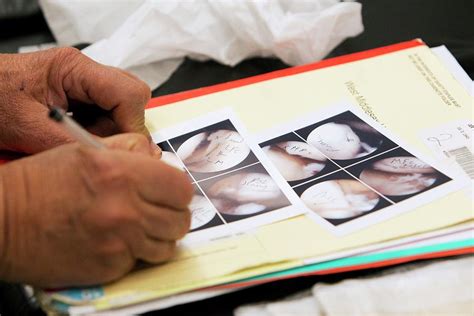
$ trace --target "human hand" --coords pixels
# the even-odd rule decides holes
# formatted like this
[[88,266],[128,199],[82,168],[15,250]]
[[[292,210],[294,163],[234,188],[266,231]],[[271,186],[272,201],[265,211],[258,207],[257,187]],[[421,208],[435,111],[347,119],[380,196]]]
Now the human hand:
[[137,258],[152,263],[163,262],[171,257],[175,248],[175,241],[184,236],[190,225],[190,213],[188,207],[194,192],[185,173],[166,164],[155,158],[146,137],[136,134],[123,134],[104,139],[108,149],[100,150],[75,144],[69,144],[32,156],[12,162],[0,168],[0,211],[0,280],[25,283],[43,287],[57,287],[103,283],[119,278],[132,269]]
[[[116,68],[102,65],[93,61],[74,48],[58,48],[30,54],[0,54],[0,125],[2,129],[0,136],[0,149],[28,153],[36,153],[69,142],[73,141],[67,133],[47,118],[48,106],[57,106],[74,113],[74,118],[84,125],[91,132],[99,136],[108,136],[121,132],[129,132],[140,133],[152,140],[144,124],[144,108],[150,97],[150,89],[145,83],[132,75]],[[153,148],[157,148],[154,144],[150,143]]]

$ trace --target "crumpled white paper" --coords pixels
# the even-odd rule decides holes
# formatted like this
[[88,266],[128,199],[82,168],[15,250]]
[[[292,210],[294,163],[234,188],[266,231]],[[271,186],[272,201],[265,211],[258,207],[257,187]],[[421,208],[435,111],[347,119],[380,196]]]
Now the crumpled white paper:
[[41,0],[40,3],[52,31],[60,45],[69,45],[86,42],[94,44],[85,49],[84,53],[99,62],[131,71],[144,80],[153,88],[164,82],[179,65],[185,56],[199,60],[213,59],[221,63],[232,66],[247,58],[259,56],[265,57],[276,56],[291,65],[310,63],[321,59],[346,38],[360,34],[363,30],[360,3],[331,0],[261,0],[257,1],[241,0],[226,1],[212,0],[189,1],[147,0],[96,1],[86,0]]

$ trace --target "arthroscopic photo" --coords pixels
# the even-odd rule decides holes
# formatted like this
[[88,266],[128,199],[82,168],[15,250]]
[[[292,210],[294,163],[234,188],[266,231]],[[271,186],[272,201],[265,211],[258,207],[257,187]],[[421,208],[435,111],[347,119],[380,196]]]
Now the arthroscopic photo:
[[260,144],[260,146],[264,152],[285,179],[292,185],[297,184],[313,177],[321,176],[338,168],[330,160],[314,147],[301,140],[295,133],[290,133]]
[[340,171],[320,179],[294,188],[295,192],[299,195],[303,203],[313,212],[335,225],[340,224],[390,205],[392,205],[381,196],[359,181],[344,171]]
[[347,111],[330,118],[296,131],[295,132],[306,141],[309,145],[313,146],[327,157],[336,161],[339,165],[346,166],[352,163],[368,158],[370,155],[386,151],[397,146],[391,141],[371,126],[349,111]]
[[335,226],[395,205],[400,202],[451,180],[445,175],[407,151],[350,111],[346,111],[300,129],[289,128],[287,133],[260,143],[260,147],[311,213],[319,216]]
[[161,148],[162,152],[162,155],[161,160],[167,164],[179,169],[184,170],[184,167],[181,161],[178,157],[173,151],[173,150],[167,141],[156,144]]
[[198,183],[226,222],[232,222],[282,208],[291,204],[280,189],[276,182],[272,178],[261,164],[260,163],[208,180],[204,180]]
[[191,225],[190,230],[191,232],[216,226],[223,224],[223,221],[221,220],[214,207],[209,201],[203,194],[197,185],[194,185],[195,191],[194,195],[191,202],[189,206],[191,213]]
[[348,170],[358,176],[360,180],[395,202],[399,201],[433,188],[450,180],[451,179],[428,164],[401,148],[397,149],[374,158]]
[[258,160],[244,141],[243,137],[238,133],[230,121],[226,120],[170,140],[170,142],[179,157],[196,180],[203,179],[257,162]]

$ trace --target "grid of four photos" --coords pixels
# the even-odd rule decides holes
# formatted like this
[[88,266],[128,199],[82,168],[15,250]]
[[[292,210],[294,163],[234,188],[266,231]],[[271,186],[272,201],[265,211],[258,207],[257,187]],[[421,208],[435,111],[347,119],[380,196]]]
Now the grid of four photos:
[[188,175],[194,187],[194,196],[190,205],[192,215],[191,232],[201,231],[210,228],[221,226],[266,213],[292,205],[287,198],[229,119],[227,119],[158,143],[163,152],[163,161],[185,171]]
[[261,143],[260,146],[307,208],[334,226],[349,222],[365,215],[379,211],[450,181],[451,179],[394,142],[351,111],[346,111],[302,128],[291,130],[284,134]]

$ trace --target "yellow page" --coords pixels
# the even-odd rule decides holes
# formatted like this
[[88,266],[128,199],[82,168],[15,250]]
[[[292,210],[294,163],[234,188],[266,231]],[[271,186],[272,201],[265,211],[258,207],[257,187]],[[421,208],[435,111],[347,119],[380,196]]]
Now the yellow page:
[[[419,151],[430,154],[418,135],[421,130],[454,120],[473,118],[473,99],[440,63],[427,46],[420,46],[359,61],[275,79],[182,101],[165,106],[146,110],[147,125],[153,130],[170,127],[210,112],[226,107],[231,107],[250,132],[256,133],[316,111],[345,98],[357,104],[369,115]],[[194,255],[184,252],[173,261],[164,265],[132,273],[119,281],[103,287],[105,296],[94,301],[94,305],[100,309],[125,304],[122,294],[130,295],[128,303],[165,296],[255,274],[268,272],[301,264],[303,258],[319,256],[437,229],[473,219],[473,201],[460,191],[443,197],[432,203],[343,237],[337,237],[310,219],[302,216],[265,226],[252,234],[238,239],[223,241],[194,250]],[[242,274],[231,274],[244,270]],[[217,247],[220,251],[211,251]]]
[[[412,146],[430,156],[430,152],[419,136],[421,130],[435,127],[443,123],[466,118],[472,120],[474,100],[443,66],[426,45],[404,50],[355,62],[262,82],[201,97],[186,100],[146,111],[147,120],[152,128],[165,127],[230,105],[250,131],[256,133],[305,115],[345,98],[357,103],[368,114]],[[473,203],[461,191],[442,198],[433,203],[344,237],[336,237],[303,216],[261,228],[257,237],[272,256],[282,260],[323,254],[430,230],[464,221],[473,218]]]

